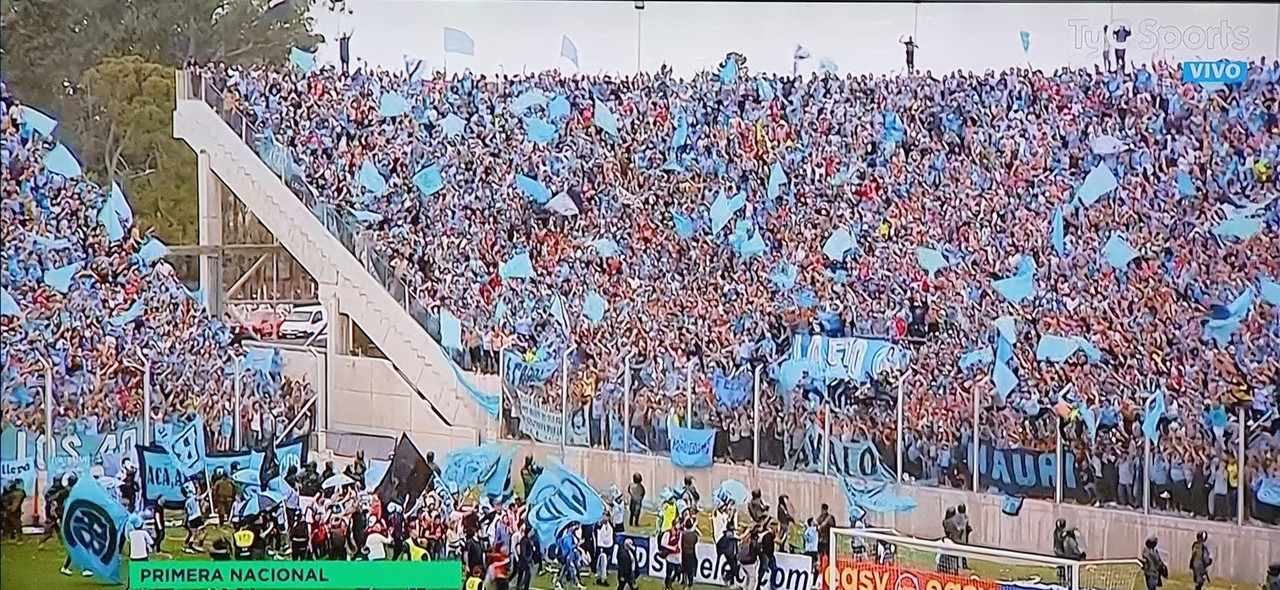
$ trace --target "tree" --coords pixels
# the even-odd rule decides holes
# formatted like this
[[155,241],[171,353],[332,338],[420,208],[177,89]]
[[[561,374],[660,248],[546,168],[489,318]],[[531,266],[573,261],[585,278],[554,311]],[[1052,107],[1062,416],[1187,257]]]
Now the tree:
[[322,39],[311,33],[312,19],[307,15],[314,0],[289,0],[272,6],[268,0],[0,0],[0,42],[6,83],[19,100],[36,106],[63,122],[58,129],[59,138],[79,153],[89,174],[105,185],[118,180],[130,195],[138,218],[146,226],[154,225],[162,239],[171,244],[193,243],[197,236],[197,203],[194,154],[182,143],[172,138],[173,71],[190,60],[247,64],[285,61],[292,46],[312,47]]

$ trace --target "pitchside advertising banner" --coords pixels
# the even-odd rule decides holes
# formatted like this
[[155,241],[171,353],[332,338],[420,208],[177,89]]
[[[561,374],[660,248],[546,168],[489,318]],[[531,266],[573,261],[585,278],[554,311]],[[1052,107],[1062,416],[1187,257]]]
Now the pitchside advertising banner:
[[1001,590],[1002,585],[994,581],[953,575],[932,571],[902,568],[878,564],[872,561],[860,561],[849,559],[838,559],[836,569],[829,574],[830,578],[824,586],[828,590]]
[[420,588],[426,590],[455,590],[462,586],[461,563],[457,561],[323,561],[291,562],[251,561],[245,562],[186,561],[134,563],[129,566],[129,587],[136,589],[206,590],[210,588],[225,589],[280,589],[303,590],[314,588],[335,589],[361,589]]
[[[808,556],[782,553],[777,553],[777,568],[773,573],[771,586],[768,582],[762,582],[756,587],[763,588],[772,587],[778,590],[811,590],[813,586],[812,560]],[[625,539],[629,539],[634,543],[638,566],[642,574],[661,579],[665,577],[667,564],[664,559],[658,557],[654,548],[658,547],[658,539],[623,533],[618,535],[612,565],[616,570],[616,548],[620,547]],[[699,542],[696,547],[697,563],[695,571],[695,583],[722,587],[726,586],[724,579],[727,566],[724,560],[718,556],[712,543]],[[745,578],[740,574],[733,587],[745,587]]]

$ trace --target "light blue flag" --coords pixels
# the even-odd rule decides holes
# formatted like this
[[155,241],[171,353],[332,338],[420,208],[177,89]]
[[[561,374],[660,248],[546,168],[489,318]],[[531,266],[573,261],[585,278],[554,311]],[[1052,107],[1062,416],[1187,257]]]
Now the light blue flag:
[[1280,308],[1280,283],[1277,283],[1267,277],[1261,277],[1259,290],[1262,299],[1271,305]]
[[774,162],[771,166],[768,180],[767,191],[767,195],[769,199],[773,199],[779,196],[782,185],[789,181],[779,162]]
[[443,44],[445,53],[453,53],[471,56],[475,55],[475,48],[473,39],[465,32],[461,30],[449,27],[444,27],[443,34]]
[[591,292],[586,297],[583,306],[583,314],[592,325],[598,325],[603,319],[608,307],[608,305],[604,298],[595,292]]
[[822,250],[825,256],[834,261],[843,261],[848,251],[852,249],[854,244],[852,235],[848,229],[842,227],[835,229],[825,242]]
[[995,290],[1012,303],[1017,304],[1034,294],[1036,290],[1034,280],[1035,268],[1034,261],[1028,256],[1024,256],[1017,273],[1011,277],[993,281],[992,285]]
[[1004,339],[1003,337],[997,338],[996,344],[995,363],[1006,364],[1013,360],[1013,343]]
[[557,130],[555,126],[535,117],[524,117],[523,122],[525,127],[527,138],[534,143],[541,145],[548,143],[554,138]]
[[513,256],[500,267],[500,278],[507,280],[515,278],[526,279],[533,278],[534,272],[528,252],[523,252]]
[[1204,334],[1214,340],[1219,347],[1226,346],[1234,333],[1240,326],[1248,314],[1254,302],[1255,294],[1253,288],[1248,288],[1229,304],[1208,320],[1204,326]]
[[747,501],[749,494],[747,487],[743,484],[733,479],[726,479],[719,484],[713,491],[712,495],[718,502],[723,503],[731,501],[738,505],[742,505]]
[[993,352],[992,347],[988,346],[979,349],[967,352],[961,356],[959,363],[959,367],[964,370],[977,365],[983,365],[993,362]]
[[315,69],[315,54],[303,50],[293,46],[290,53],[290,61],[292,65],[300,70],[304,74],[309,74]]
[[145,306],[141,297],[138,297],[127,310],[115,316],[111,317],[108,321],[113,325],[119,327],[136,321],[145,312]]
[[736,59],[729,57],[721,67],[719,72],[718,77],[720,83],[726,85],[732,84],[736,82],[738,77],[739,69]]
[[694,226],[693,222],[689,217],[678,211],[672,210],[672,218],[674,229],[678,237],[683,239],[691,237],[694,233]]
[[44,113],[29,106],[23,105],[19,107],[19,115],[22,122],[22,128],[25,130],[33,130],[47,138],[51,138],[58,122]]
[[768,102],[773,100],[775,93],[771,84],[765,78],[757,78],[756,83],[756,91],[761,100]]
[[996,328],[998,336],[1005,341],[1012,344],[1017,342],[1017,333],[1015,319],[1009,316],[1002,316],[993,323]]
[[1087,205],[1091,205],[1095,203],[1104,195],[1118,187],[1118,181],[1110,169],[1103,163],[1095,166],[1075,192],[1075,200],[1080,201]]
[[1147,405],[1146,412],[1143,418],[1142,429],[1144,436],[1153,442],[1159,441],[1159,423],[1166,410],[1166,402],[1163,389],[1152,395]]
[[127,531],[128,513],[117,500],[113,499],[95,478],[86,474],[79,477],[64,504],[61,526],[61,537],[73,567],[93,572],[95,579],[112,584],[119,584],[122,557]]
[[595,125],[611,135],[618,136],[617,124],[617,120],[613,112],[602,102],[598,99],[594,99],[593,116],[593,121]]
[[925,247],[917,247],[916,252],[916,258],[920,267],[927,271],[931,279],[935,278],[937,271],[949,265],[942,253],[934,249]]
[[521,117],[529,109],[536,106],[545,106],[547,103],[547,97],[539,90],[529,90],[522,93],[508,105],[509,110],[514,114]]
[[124,229],[121,224],[119,215],[114,211],[111,200],[106,200],[101,208],[97,217],[98,221],[103,228],[106,235],[111,242],[117,242],[123,238],[125,234]]
[[409,111],[410,106],[407,100],[403,96],[398,93],[392,92],[384,92],[379,99],[379,116],[383,118],[393,118],[404,114]]
[[561,530],[571,523],[590,524],[599,522],[605,512],[604,502],[589,484],[580,476],[558,462],[552,461],[543,471],[527,494],[526,501],[529,507],[527,518],[537,535],[542,548],[553,546]]
[[518,189],[534,200],[538,204],[545,204],[552,198],[552,194],[548,188],[539,182],[523,175],[516,175],[515,179],[515,183]]
[[769,276],[770,280],[781,290],[789,290],[794,287],[798,279],[798,269],[795,265],[787,264],[780,264]]
[[671,149],[674,150],[682,146],[686,143],[688,134],[688,125],[686,117],[681,113],[676,115],[676,126],[671,143]]
[[462,350],[461,333],[461,325],[460,320],[447,309],[442,307],[440,314],[441,343],[446,349],[453,350]]
[[559,325],[563,333],[567,336],[571,334],[571,328],[567,311],[562,298],[558,293],[552,297],[550,313]]
[[375,224],[380,222],[384,219],[382,215],[374,212],[360,210],[351,212],[352,216],[356,222],[363,224]]
[[190,422],[168,443],[169,452],[173,463],[184,476],[190,477],[204,473],[206,452],[205,443],[205,431],[202,418],[198,416]]
[[1255,218],[1241,216],[1225,219],[1217,224],[1213,230],[1214,234],[1222,238],[1232,238],[1243,241],[1253,237],[1262,228],[1263,222],[1263,218],[1259,217]]
[[1072,338],[1084,353],[1089,363],[1094,364],[1101,360],[1102,356],[1101,350],[1092,343],[1088,338],[1077,336]]
[[1036,353],[1037,360],[1060,363],[1064,362],[1079,349],[1078,343],[1073,339],[1050,334],[1043,334],[1037,346]]
[[1184,170],[1178,170],[1176,177],[1177,189],[1181,197],[1193,197],[1197,194],[1197,190],[1193,181],[1189,174]]
[[1097,424],[1097,417],[1093,409],[1084,401],[1080,401],[1075,404],[1080,417],[1084,424],[1089,435],[1091,443],[1096,440]]
[[456,137],[462,134],[465,126],[465,122],[455,114],[451,113],[440,121],[440,126],[448,137]]
[[840,477],[845,495],[847,506],[850,514],[864,514],[868,511],[873,512],[905,512],[913,510],[917,507],[917,501],[912,498],[900,495],[896,490],[899,486],[884,482],[864,482],[845,477]]
[[576,68],[580,68],[578,52],[575,44],[566,35],[562,37],[562,44],[560,52],[560,56],[574,64]]
[[505,300],[499,299],[497,303],[492,317],[494,323],[501,323],[506,316],[507,311]]
[[132,210],[119,185],[113,181],[108,201],[111,205],[112,209],[118,217],[123,226],[128,227],[132,225],[134,217]]
[[1006,364],[998,362],[994,364],[993,375],[993,381],[999,402],[1003,404],[1007,398],[1009,393],[1018,385],[1018,379],[1014,373],[1010,370]]
[[48,286],[64,294],[68,292],[72,280],[81,267],[81,262],[76,262],[65,266],[45,271],[43,277],[44,283]]
[[372,162],[366,159],[362,163],[358,175],[359,182],[364,192],[376,195],[380,195],[386,190],[387,186],[386,181],[377,168]]
[[468,393],[471,398],[491,417],[496,419],[500,414],[501,401],[498,394],[485,391],[476,386],[467,375],[444,349],[436,345],[445,358],[459,383]]
[[1030,40],[1030,32],[1024,30],[1019,32],[1022,47],[1025,53],[1029,52]]
[[437,164],[433,164],[421,170],[415,174],[412,180],[415,186],[426,196],[430,196],[441,190],[445,184]]
[[454,450],[445,457],[439,477],[451,494],[465,493],[475,487],[482,486],[486,496],[492,498],[504,496],[509,490],[511,471],[511,463],[515,452],[501,449],[493,444]]
[[778,386],[781,391],[786,392],[793,390],[800,382],[803,379],[811,364],[809,360],[804,358],[790,358],[782,363],[778,372]]
[[1051,242],[1058,256],[1065,256],[1065,236],[1064,217],[1061,207],[1056,207],[1051,221]]
[[156,238],[151,238],[141,246],[138,252],[139,258],[144,262],[149,264],[167,255],[169,251],[166,245]]
[[77,177],[82,175],[82,169],[80,164],[75,157],[63,144],[59,143],[55,148],[46,154],[43,160],[43,164],[47,170],[69,179]]
[[557,94],[550,102],[547,107],[548,116],[554,121],[568,118],[571,112],[571,106],[567,99]]
[[825,57],[819,60],[819,73],[825,76],[829,75],[833,76],[838,74],[839,70],[838,66],[834,60],[828,57]]
[[17,317],[22,315],[22,310],[16,299],[9,293],[7,289],[0,288],[0,315]]
[[669,431],[671,460],[673,465],[680,468],[707,468],[713,465],[714,442],[717,430],[713,428],[697,429],[681,427],[671,427]]
[[1137,252],[1132,248],[1121,234],[1117,232],[1112,234],[1102,250],[1102,254],[1105,261],[1111,266],[1117,269],[1125,269],[1132,260],[1138,256]]
[[595,248],[598,254],[603,257],[614,257],[618,255],[619,251],[619,246],[614,240],[607,238],[601,238],[591,242],[590,245]]
[[723,192],[720,192],[710,207],[710,216],[712,227],[712,234],[717,234],[726,226],[734,211],[730,206],[729,200]]

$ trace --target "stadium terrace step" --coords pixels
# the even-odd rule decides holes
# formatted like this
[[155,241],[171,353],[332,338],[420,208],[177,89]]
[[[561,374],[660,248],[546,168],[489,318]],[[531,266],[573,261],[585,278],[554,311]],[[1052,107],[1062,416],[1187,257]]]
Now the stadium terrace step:
[[261,221],[320,284],[322,293],[331,288],[336,297],[338,312],[346,315],[363,330],[443,420],[442,428],[486,429],[488,417],[458,388],[448,360],[423,327],[318,218],[223,120],[217,112],[203,101],[179,98],[174,114],[174,136],[188,143],[195,151],[209,154],[210,169]]

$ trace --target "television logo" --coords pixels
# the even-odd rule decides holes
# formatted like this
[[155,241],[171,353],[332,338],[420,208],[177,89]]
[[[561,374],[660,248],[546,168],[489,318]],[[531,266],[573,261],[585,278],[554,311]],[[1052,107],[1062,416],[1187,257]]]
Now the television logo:
[[1184,62],[1182,68],[1182,78],[1184,82],[1205,83],[1245,83],[1249,66],[1246,62],[1222,60],[1220,61],[1198,61]]

